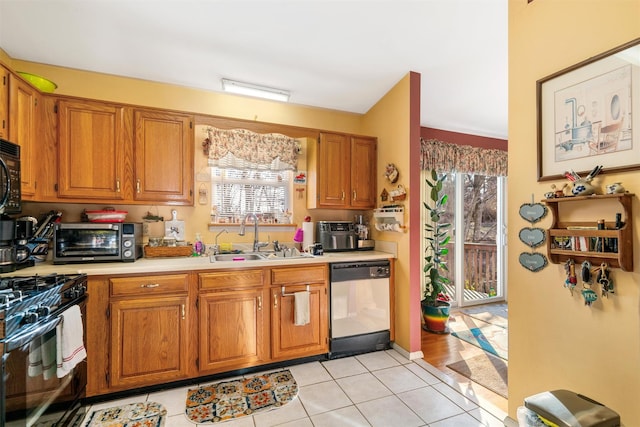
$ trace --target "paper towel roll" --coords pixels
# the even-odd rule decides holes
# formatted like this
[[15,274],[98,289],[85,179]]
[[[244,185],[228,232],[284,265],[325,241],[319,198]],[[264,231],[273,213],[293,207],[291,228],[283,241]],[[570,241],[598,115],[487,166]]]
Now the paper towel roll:
[[307,251],[309,246],[315,243],[314,236],[315,225],[314,222],[303,222],[302,225],[303,235],[302,250]]

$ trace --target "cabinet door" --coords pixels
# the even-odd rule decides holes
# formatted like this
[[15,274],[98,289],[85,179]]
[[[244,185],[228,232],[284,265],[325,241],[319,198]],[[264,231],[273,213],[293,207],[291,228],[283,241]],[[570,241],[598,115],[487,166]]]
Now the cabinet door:
[[0,65],[0,138],[8,139],[9,115],[9,81],[10,71]]
[[59,153],[58,198],[105,199],[122,200],[124,196],[123,188],[125,169],[125,158],[124,107],[99,102],[67,100],[60,100],[58,109]]
[[10,77],[10,86],[9,131],[9,140],[21,147],[21,191],[23,196],[34,196],[36,184],[35,178],[36,164],[34,151],[37,139],[36,132],[36,110],[39,98],[38,91],[12,74]]
[[271,309],[272,325],[271,334],[272,356],[273,360],[281,360],[322,354],[328,352],[328,320],[327,290],[326,283],[309,284],[309,300],[310,322],[302,326],[295,325],[294,318],[295,300],[294,293],[306,290],[306,286],[299,285],[274,287],[271,288]]
[[267,341],[265,337],[268,321],[268,314],[263,306],[265,292],[261,287],[243,290],[232,290],[219,292],[201,293],[199,297],[199,323],[200,327],[199,348],[199,368],[201,372],[226,371],[256,365],[264,362],[268,357]]
[[125,388],[158,384],[188,377],[187,360],[188,353],[187,328],[188,309],[187,296],[144,298],[112,301],[110,305],[111,331],[110,387]]
[[376,197],[377,143],[375,138],[358,137],[351,137],[351,185],[350,204],[352,208],[371,209],[375,207]]
[[134,114],[135,134],[134,138],[135,172],[135,182],[134,199],[140,201],[165,202],[176,205],[193,205],[193,162],[194,144],[193,121],[192,116],[143,110],[136,110]]
[[331,208],[342,208],[348,206],[348,201],[350,190],[349,180],[350,158],[350,149],[347,135],[324,133],[320,135],[320,140],[318,150],[317,178],[318,190],[318,207]]

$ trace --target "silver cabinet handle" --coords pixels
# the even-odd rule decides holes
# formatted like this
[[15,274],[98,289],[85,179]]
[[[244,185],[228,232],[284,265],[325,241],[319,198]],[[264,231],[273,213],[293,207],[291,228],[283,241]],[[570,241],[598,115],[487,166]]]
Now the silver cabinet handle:
[[262,297],[260,296],[258,296],[258,310],[262,310]]
[[150,282],[149,284],[145,284],[141,285],[141,288],[155,288],[160,286],[160,284],[156,283],[151,284]]
[[136,189],[137,193],[140,193],[141,192],[140,187],[141,189],[140,180],[141,179],[137,179],[136,182]]
[[275,293],[273,294],[274,298],[274,309],[277,309],[278,303],[278,298],[277,300],[278,296],[277,293]]
[[116,192],[120,192],[121,190],[120,180],[118,178],[116,181]]

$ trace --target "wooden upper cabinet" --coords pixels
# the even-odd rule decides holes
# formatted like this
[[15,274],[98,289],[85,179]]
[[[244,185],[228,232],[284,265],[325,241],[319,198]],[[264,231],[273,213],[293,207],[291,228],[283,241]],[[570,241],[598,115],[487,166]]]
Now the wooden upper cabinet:
[[125,196],[123,189],[125,179],[125,140],[124,107],[100,102],[73,100],[60,100],[58,104],[59,157],[58,197],[63,198],[123,200]]
[[0,65],[0,138],[4,139],[8,139],[9,115],[9,81],[10,71]]
[[161,112],[149,110],[134,110],[134,180],[134,200],[139,201],[165,202],[169,204],[182,205],[192,205],[194,200],[193,191],[193,175],[194,145],[193,116],[187,115]]
[[35,153],[37,138],[37,108],[40,96],[38,91],[25,82],[10,73],[9,82],[9,140],[21,147],[21,188],[22,196],[28,198],[35,194],[36,186],[36,166],[39,162],[35,159]]
[[321,133],[319,141],[308,145],[307,156],[309,187],[309,192],[307,203],[307,208],[369,209],[375,207],[376,177],[376,151],[377,143],[376,138],[351,136],[345,134]]
[[377,142],[376,138],[360,137],[351,137],[351,198],[350,205],[355,208],[370,208],[375,207],[376,198]]

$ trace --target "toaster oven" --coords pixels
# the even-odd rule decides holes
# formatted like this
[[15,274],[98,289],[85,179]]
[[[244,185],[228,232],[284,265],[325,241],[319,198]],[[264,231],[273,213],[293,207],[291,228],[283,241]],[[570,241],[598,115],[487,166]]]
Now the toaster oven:
[[132,262],[141,257],[143,253],[142,242],[142,223],[86,223],[56,223],[54,227],[53,240],[53,264],[111,262]]

